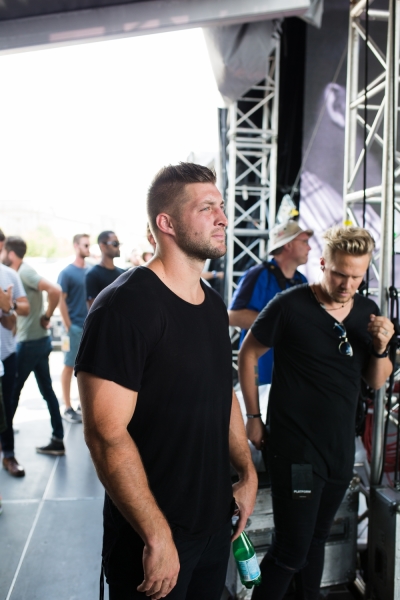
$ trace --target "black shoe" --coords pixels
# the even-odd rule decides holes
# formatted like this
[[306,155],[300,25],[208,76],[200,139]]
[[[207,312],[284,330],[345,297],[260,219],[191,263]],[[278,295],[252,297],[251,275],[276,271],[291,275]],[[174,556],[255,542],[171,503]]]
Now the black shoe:
[[57,456],[61,456],[65,454],[65,447],[63,441],[57,440],[52,438],[50,442],[47,446],[40,447],[36,447],[36,451],[39,453],[44,454]]
[[72,408],[70,407],[64,411],[64,413],[62,416],[65,420],[71,423],[82,423],[82,419],[81,414],[80,414]]

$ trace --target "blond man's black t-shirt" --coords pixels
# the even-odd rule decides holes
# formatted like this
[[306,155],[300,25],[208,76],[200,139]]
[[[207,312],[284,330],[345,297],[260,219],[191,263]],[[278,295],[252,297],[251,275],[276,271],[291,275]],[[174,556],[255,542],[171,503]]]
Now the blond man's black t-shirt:
[[[190,304],[176,295],[148,268],[139,267],[126,273],[97,297],[87,318],[75,370],[88,372],[138,392],[136,408],[128,429],[140,453],[152,493],[175,534],[192,539],[210,536],[230,519],[232,495],[229,453],[229,428],[232,398],[231,353],[227,312],[223,301],[215,291],[202,284],[206,299],[199,305]],[[128,541],[135,533],[106,494],[104,513],[105,532],[103,554],[122,540]]]
[[272,450],[294,464],[304,463],[312,465],[315,473],[324,479],[337,483],[346,483],[350,480],[354,463],[356,410],[362,375],[369,363],[372,339],[367,329],[371,314],[379,315],[379,310],[375,302],[358,294],[354,295],[354,304],[349,314],[343,321],[354,356],[347,356],[340,353],[339,346],[341,339],[335,327],[334,312],[327,312],[319,305],[308,284],[285,291],[275,296],[260,314],[251,329],[252,333],[261,344],[274,349],[275,361],[269,400],[270,444]]

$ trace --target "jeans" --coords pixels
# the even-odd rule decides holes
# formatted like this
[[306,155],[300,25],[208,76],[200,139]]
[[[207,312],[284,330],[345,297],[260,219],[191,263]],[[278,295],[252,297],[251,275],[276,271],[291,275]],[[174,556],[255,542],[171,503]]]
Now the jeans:
[[254,589],[251,600],[282,600],[292,578],[295,574],[297,597],[303,600],[318,600],[324,562],[324,548],[336,513],[348,488],[348,484],[337,484],[326,481],[314,473],[312,497],[304,500],[293,500],[291,493],[291,462],[271,452],[270,461],[271,484],[275,529],[275,540],[261,563],[262,584]]
[[12,423],[14,411],[13,410],[13,391],[16,373],[16,354],[15,352],[3,360],[4,372],[2,379],[3,397],[7,426],[6,430],[1,433],[0,438],[3,454],[6,459],[14,456],[14,440],[13,423]]
[[58,399],[57,398],[52,387],[52,383],[49,368],[49,357],[52,347],[50,337],[46,336],[37,340],[21,342],[17,343],[17,370],[13,394],[13,416],[17,410],[20,394],[25,383],[29,375],[33,370],[40,392],[47,404],[50,415],[53,432],[53,437],[59,440],[63,440],[63,428]]

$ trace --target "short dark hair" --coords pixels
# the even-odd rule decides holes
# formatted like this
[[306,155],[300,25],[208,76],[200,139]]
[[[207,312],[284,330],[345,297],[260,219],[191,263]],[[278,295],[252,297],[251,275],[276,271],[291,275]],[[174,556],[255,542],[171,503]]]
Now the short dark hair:
[[6,238],[4,233],[0,228],[0,242],[4,242]]
[[84,237],[90,238],[89,234],[83,233],[78,234],[74,235],[73,240],[73,244],[79,244],[80,240]]
[[214,171],[204,166],[198,164],[186,162],[181,162],[177,165],[171,165],[164,167],[157,173],[152,182],[148,191],[147,198],[147,212],[151,230],[153,234],[157,231],[156,218],[161,212],[166,212],[172,215],[176,215],[177,211],[181,206],[184,199],[184,189],[187,184],[196,183],[216,183],[216,175]]
[[110,230],[105,230],[107,231],[102,231],[99,235],[97,239],[97,243],[99,244],[102,243],[106,243],[108,240],[110,235],[114,234],[115,236],[115,232]]
[[5,248],[7,252],[12,251],[21,259],[23,259],[26,253],[27,249],[27,245],[25,241],[21,237],[17,236],[10,236],[5,239]]

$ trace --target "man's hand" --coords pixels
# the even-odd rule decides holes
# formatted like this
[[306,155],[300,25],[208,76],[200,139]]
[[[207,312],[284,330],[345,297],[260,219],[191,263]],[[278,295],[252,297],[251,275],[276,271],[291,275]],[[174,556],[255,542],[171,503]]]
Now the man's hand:
[[51,323],[50,318],[45,315],[42,315],[40,319],[40,324],[42,327],[42,328],[46,329],[46,330],[50,328]]
[[255,470],[246,481],[240,480],[233,485],[233,494],[236,502],[239,508],[239,518],[234,535],[232,537],[232,541],[238,538],[245,527],[249,516],[252,514],[254,507],[258,486],[258,479]]
[[261,450],[264,444],[265,438],[265,428],[264,424],[260,418],[251,418],[247,420],[246,427],[247,436],[257,450]]
[[13,305],[13,284],[11,284],[7,287],[7,291],[2,291],[4,290],[0,288],[0,309],[5,312],[7,313],[12,309]]
[[381,354],[385,351],[387,347],[389,342],[394,334],[394,327],[391,321],[386,317],[381,316],[377,316],[372,314],[370,317],[370,322],[367,328],[368,332],[372,335],[374,348],[377,353]]
[[178,554],[173,540],[170,531],[166,531],[162,537],[156,544],[151,547],[146,545],[143,551],[143,558],[144,580],[137,590],[144,593],[153,600],[157,600],[168,595],[176,584],[180,567]]

